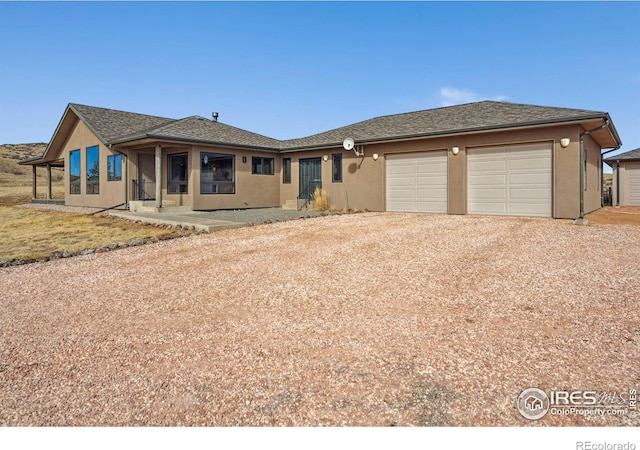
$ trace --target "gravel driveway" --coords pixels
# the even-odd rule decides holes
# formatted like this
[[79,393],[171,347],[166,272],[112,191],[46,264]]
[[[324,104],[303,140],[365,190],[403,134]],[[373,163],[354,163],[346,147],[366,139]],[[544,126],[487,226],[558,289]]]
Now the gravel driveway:
[[225,231],[99,254],[0,269],[0,425],[373,425],[377,426],[436,425],[639,425],[636,417],[547,416],[534,422],[522,418],[515,407],[518,394],[527,387],[621,393],[640,386],[640,226],[575,226],[564,220],[376,213],[367,213],[300,220]]

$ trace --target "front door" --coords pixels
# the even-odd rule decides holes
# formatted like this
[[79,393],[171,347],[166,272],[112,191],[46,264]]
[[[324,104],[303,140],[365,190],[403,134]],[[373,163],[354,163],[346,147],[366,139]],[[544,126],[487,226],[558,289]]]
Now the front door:
[[322,188],[321,167],[321,158],[308,158],[299,160],[300,169],[299,198],[302,199],[311,199],[316,188]]
[[136,191],[137,200],[155,200],[155,154],[140,153],[138,156],[138,169],[137,192]]

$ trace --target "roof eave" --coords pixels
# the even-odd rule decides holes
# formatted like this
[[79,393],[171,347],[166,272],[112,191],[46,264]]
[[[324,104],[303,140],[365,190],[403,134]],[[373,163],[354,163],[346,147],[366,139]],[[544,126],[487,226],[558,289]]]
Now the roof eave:
[[71,109],[76,115],[89,129],[104,145],[108,145],[108,141],[99,133],[96,130],[86,118],[77,110],[73,104],[69,104],[69,109]]
[[280,148],[240,144],[231,143],[196,139],[182,138],[171,136],[156,135],[150,134],[146,134],[140,136],[112,141],[108,144],[113,145],[134,144],[136,141],[149,140],[171,142],[191,144],[195,144],[215,146],[228,147],[242,149],[248,149],[273,152],[280,152]]

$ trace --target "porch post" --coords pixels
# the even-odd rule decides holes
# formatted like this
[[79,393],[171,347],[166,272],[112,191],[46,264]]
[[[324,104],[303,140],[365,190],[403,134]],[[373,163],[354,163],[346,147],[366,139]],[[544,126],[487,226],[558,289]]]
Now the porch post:
[[162,152],[162,148],[160,144],[157,144],[155,148],[155,174],[156,182],[155,203],[155,207],[160,208],[162,207],[162,200],[161,196],[162,188],[162,172],[161,168]]
[[51,200],[52,196],[52,183],[51,168],[51,164],[49,163],[48,162],[46,166],[47,170],[47,187],[46,198],[47,200]]
[[37,197],[37,167],[34,163],[32,166],[32,199],[36,199]]

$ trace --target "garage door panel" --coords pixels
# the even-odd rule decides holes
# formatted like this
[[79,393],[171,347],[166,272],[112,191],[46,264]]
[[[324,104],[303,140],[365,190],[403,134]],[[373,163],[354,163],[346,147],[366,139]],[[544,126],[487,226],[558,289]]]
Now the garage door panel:
[[516,174],[509,174],[509,182],[510,186],[529,185],[541,186],[542,185],[551,187],[551,173],[518,173]]
[[547,204],[542,204],[522,203],[512,202],[510,206],[510,215],[518,216],[535,217],[549,217],[548,208]]
[[551,168],[551,164],[549,160],[548,160],[543,157],[536,158],[509,160],[509,169],[512,171],[525,171],[525,172],[537,170],[546,171]]
[[393,190],[389,192],[389,197],[395,199],[401,200],[406,199],[411,199],[415,198],[415,190],[413,189],[393,189]]
[[435,188],[439,188],[446,184],[447,179],[446,176],[433,176],[431,177],[423,176],[417,178],[416,182],[416,186],[431,186]]
[[538,200],[542,203],[546,204],[546,199],[550,196],[550,191],[546,189],[522,188],[518,189],[511,189],[510,194],[510,198],[512,202],[525,199],[532,200]]
[[497,202],[469,202],[469,214],[485,214],[506,215],[507,213],[506,204]]
[[405,177],[399,178],[393,177],[395,178],[389,178],[387,181],[387,186],[392,188],[413,187],[414,185],[414,180],[410,178]]
[[413,165],[400,165],[396,166],[394,165],[388,172],[388,176],[393,177],[398,177],[408,175],[415,173],[415,169]]
[[390,155],[386,156],[387,211],[414,212],[447,212],[447,151],[438,151],[436,152],[428,152]]
[[475,160],[473,166],[470,166],[470,170],[469,173],[477,173],[494,172],[499,173],[504,171],[507,166],[507,162],[503,160]]
[[507,197],[507,193],[506,189],[502,188],[486,188],[484,189],[479,189],[474,191],[469,197],[470,200],[500,201],[506,201]]
[[442,173],[446,173],[447,169],[447,165],[446,161],[442,162],[433,162],[423,161],[422,159],[418,159],[416,165],[417,171],[416,169],[417,174],[427,174]]
[[468,213],[473,214],[489,214],[551,217],[552,155],[551,144],[543,143],[486,148],[469,148],[467,161],[468,167]]
[[475,185],[488,186],[502,186],[506,185],[506,174],[485,174],[483,175],[477,175],[469,176],[469,180]]
[[640,162],[636,163],[631,162],[627,163],[625,168],[626,174],[627,190],[626,201],[625,203],[630,206],[640,206]]

